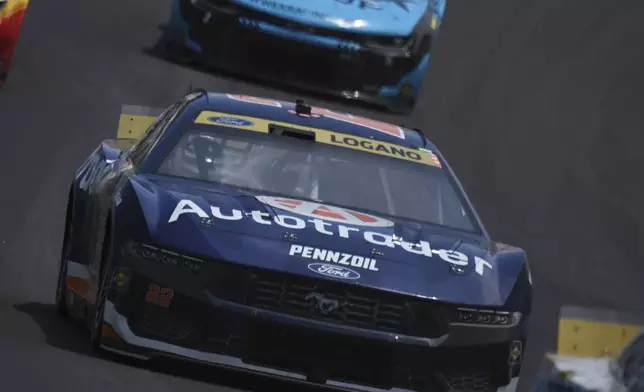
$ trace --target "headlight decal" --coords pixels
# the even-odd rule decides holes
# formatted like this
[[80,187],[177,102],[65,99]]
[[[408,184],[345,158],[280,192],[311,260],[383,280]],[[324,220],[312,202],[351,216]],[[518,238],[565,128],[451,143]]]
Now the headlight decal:
[[203,260],[175,252],[145,244],[139,244],[131,241],[128,246],[128,253],[141,260],[148,260],[152,262],[157,262],[161,264],[168,265],[190,272],[199,273],[203,266]]

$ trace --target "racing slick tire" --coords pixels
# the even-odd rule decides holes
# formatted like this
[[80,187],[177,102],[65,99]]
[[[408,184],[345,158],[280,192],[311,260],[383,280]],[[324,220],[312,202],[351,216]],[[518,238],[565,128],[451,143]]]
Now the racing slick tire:
[[73,208],[73,204],[72,193],[70,192],[67,205],[65,219],[65,224],[62,245],[59,267],[59,269],[55,299],[55,306],[58,313],[63,316],[69,316],[68,293],[67,280],[66,280],[68,265],[68,261],[70,249],[70,242],[72,226],[71,224]]
[[111,243],[111,237],[109,229],[111,226],[108,221],[105,237],[103,241],[100,266],[101,271],[99,277],[100,285],[97,294],[95,304],[94,317],[90,324],[90,340],[93,351],[98,354],[104,354],[105,352],[101,346],[102,334],[104,322],[104,317],[105,305],[110,282],[110,277],[112,276],[111,257],[112,248]]

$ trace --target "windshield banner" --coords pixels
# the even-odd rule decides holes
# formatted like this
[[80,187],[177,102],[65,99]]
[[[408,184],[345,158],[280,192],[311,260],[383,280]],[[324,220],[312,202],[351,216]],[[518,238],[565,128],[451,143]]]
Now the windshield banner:
[[199,124],[227,127],[269,134],[270,125],[290,128],[314,133],[316,141],[322,143],[361,151],[423,164],[440,168],[441,164],[437,156],[431,151],[424,149],[411,148],[367,138],[294,124],[264,119],[210,111],[202,111],[193,122]]

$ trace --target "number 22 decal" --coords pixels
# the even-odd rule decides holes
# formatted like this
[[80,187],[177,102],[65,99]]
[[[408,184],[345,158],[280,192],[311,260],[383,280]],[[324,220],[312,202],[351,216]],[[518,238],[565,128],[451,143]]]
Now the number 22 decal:
[[[396,137],[401,139],[405,139],[405,134],[401,127],[394,125],[366,118],[343,113],[338,113],[324,108],[312,107],[312,115],[317,117],[322,116],[364,127]],[[243,95],[239,95],[227,94],[228,98],[243,102],[263,105],[275,107],[282,107],[282,103],[280,101]]]
[[162,288],[155,284],[150,284],[148,288],[148,292],[146,293],[145,300],[146,302],[154,304],[161,307],[168,308],[170,307],[171,301],[174,294],[173,289],[169,288]]

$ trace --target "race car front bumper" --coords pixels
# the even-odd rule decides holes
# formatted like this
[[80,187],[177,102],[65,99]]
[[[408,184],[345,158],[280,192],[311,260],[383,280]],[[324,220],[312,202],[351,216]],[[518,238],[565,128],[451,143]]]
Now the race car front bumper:
[[[196,361],[298,381],[315,383],[348,390],[380,391],[387,390],[435,391],[448,390],[447,385],[457,391],[491,391],[507,384],[519,375],[527,318],[510,327],[451,325],[448,333],[441,337],[412,336],[378,330],[361,328],[341,323],[283,313],[257,304],[270,302],[270,293],[252,288],[239,279],[243,268],[229,264],[225,267],[215,267],[209,262],[198,267],[194,258],[164,264],[125,256],[114,272],[105,308],[103,346],[106,350],[143,359],[159,357],[172,357]],[[256,270],[252,275],[262,277],[266,289],[277,281]],[[295,277],[301,285],[311,285],[312,279]]]
[[171,21],[166,38],[190,50],[199,61],[229,70],[280,81],[313,90],[385,106],[393,111],[407,111],[412,107],[418,95],[424,74],[429,62],[430,38],[410,54],[379,51],[365,47],[363,42],[370,37],[324,29],[317,29],[265,14],[224,1],[212,0],[174,0]]

